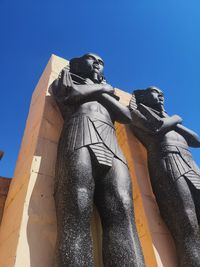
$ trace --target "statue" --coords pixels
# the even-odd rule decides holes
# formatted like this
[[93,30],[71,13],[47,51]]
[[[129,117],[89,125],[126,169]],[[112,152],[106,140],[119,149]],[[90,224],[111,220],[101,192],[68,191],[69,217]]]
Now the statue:
[[200,140],[197,134],[182,125],[182,120],[178,115],[170,116],[164,111],[164,97],[162,91],[155,87],[150,87],[144,90],[138,90],[134,91],[130,104],[132,119],[131,129],[135,135],[147,149],[148,166],[152,188],[156,198],[160,211],[161,215],[168,227],[174,239],[180,266],[183,267],[199,267],[200,265],[200,171],[193,160],[188,147],[200,147]]
[[67,67],[62,70],[60,76],[51,86],[53,95],[64,119],[64,123],[58,146],[55,181],[55,197],[58,231],[55,267],[71,267],[93,267],[93,260],[92,243],[90,229],[90,221],[94,202],[100,215],[103,231],[103,261],[105,267],[120,267],[124,266],[139,267],[144,267],[144,262],[134,220],[134,215],[132,199],[131,182],[126,160],[117,142],[114,125],[114,121],[129,123],[131,118],[129,109],[120,104],[112,86],[106,83],[103,73],[104,62],[98,55],[90,53],[79,58],[75,58],[70,61],[69,70]]

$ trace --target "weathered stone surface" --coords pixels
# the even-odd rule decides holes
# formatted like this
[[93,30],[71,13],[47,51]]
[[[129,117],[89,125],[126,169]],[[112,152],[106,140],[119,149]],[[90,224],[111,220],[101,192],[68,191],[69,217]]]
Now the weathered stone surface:
[[[189,147],[200,147],[200,139],[199,135],[181,124],[183,119],[176,115],[171,116],[166,113],[164,106],[164,94],[158,87],[149,87],[145,89],[135,90],[130,101],[130,105],[132,120],[130,127],[134,134],[147,149],[148,161],[148,169],[152,187],[160,213],[170,231],[174,241],[178,257],[178,266],[183,267],[200,267],[200,229],[199,225],[200,217],[200,211],[199,207],[200,199],[200,170],[193,160]],[[151,211],[151,216],[149,222],[152,226],[151,228],[153,233],[169,234],[166,228],[159,218],[158,210],[155,202],[145,199],[147,206],[147,212]],[[163,247],[167,245],[162,242]],[[159,249],[160,255],[162,250]]]

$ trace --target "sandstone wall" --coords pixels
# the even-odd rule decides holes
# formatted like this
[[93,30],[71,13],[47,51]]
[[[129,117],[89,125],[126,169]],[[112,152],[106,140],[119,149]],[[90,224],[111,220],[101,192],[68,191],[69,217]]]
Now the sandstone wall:
[[0,224],[2,219],[2,218],[5,204],[9,188],[11,180],[11,179],[3,177],[0,177]]

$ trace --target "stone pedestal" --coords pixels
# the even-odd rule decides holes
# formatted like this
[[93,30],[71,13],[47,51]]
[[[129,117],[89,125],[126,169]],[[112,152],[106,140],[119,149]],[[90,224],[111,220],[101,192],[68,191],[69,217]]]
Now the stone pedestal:
[[[56,236],[56,220],[53,193],[53,184],[57,145],[63,121],[56,104],[48,92],[48,87],[58,75],[61,70],[68,62],[63,59],[53,55],[50,59],[34,92],[32,97],[29,114],[21,146],[14,176],[10,188],[4,211],[0,232],[0,267],[48,267],[52,266]],[[151,190],[146,163],[146,153],[144,148],[132,134],[127,127],[117,124],[116,126],[118,139],[128,161],[133,182],[134,203],[136,216],[136,223],[145,258],[146,267],[177,267],[176,256],[172,239],[165,225],[160,217],[156,202]],[[92,221],[92,228],[95,251],[95,267],[102,267],[101,252],[101,227],[96,209],[95,209]],[[121,102],[127,105],[131,95],[117,89],[117,94],[121,97]]]

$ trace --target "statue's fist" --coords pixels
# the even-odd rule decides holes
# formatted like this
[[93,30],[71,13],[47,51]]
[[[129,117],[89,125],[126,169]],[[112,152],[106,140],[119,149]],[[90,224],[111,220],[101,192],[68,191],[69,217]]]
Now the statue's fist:
[[113,94],[114,93],[114,89],[111,85],[107,84],[106,83],[103,87],[103,91],[104,93]]
[[173,116],[177,123],[177,124],[180,123],[181,124],[183,120],[179,115],[175,115]]

